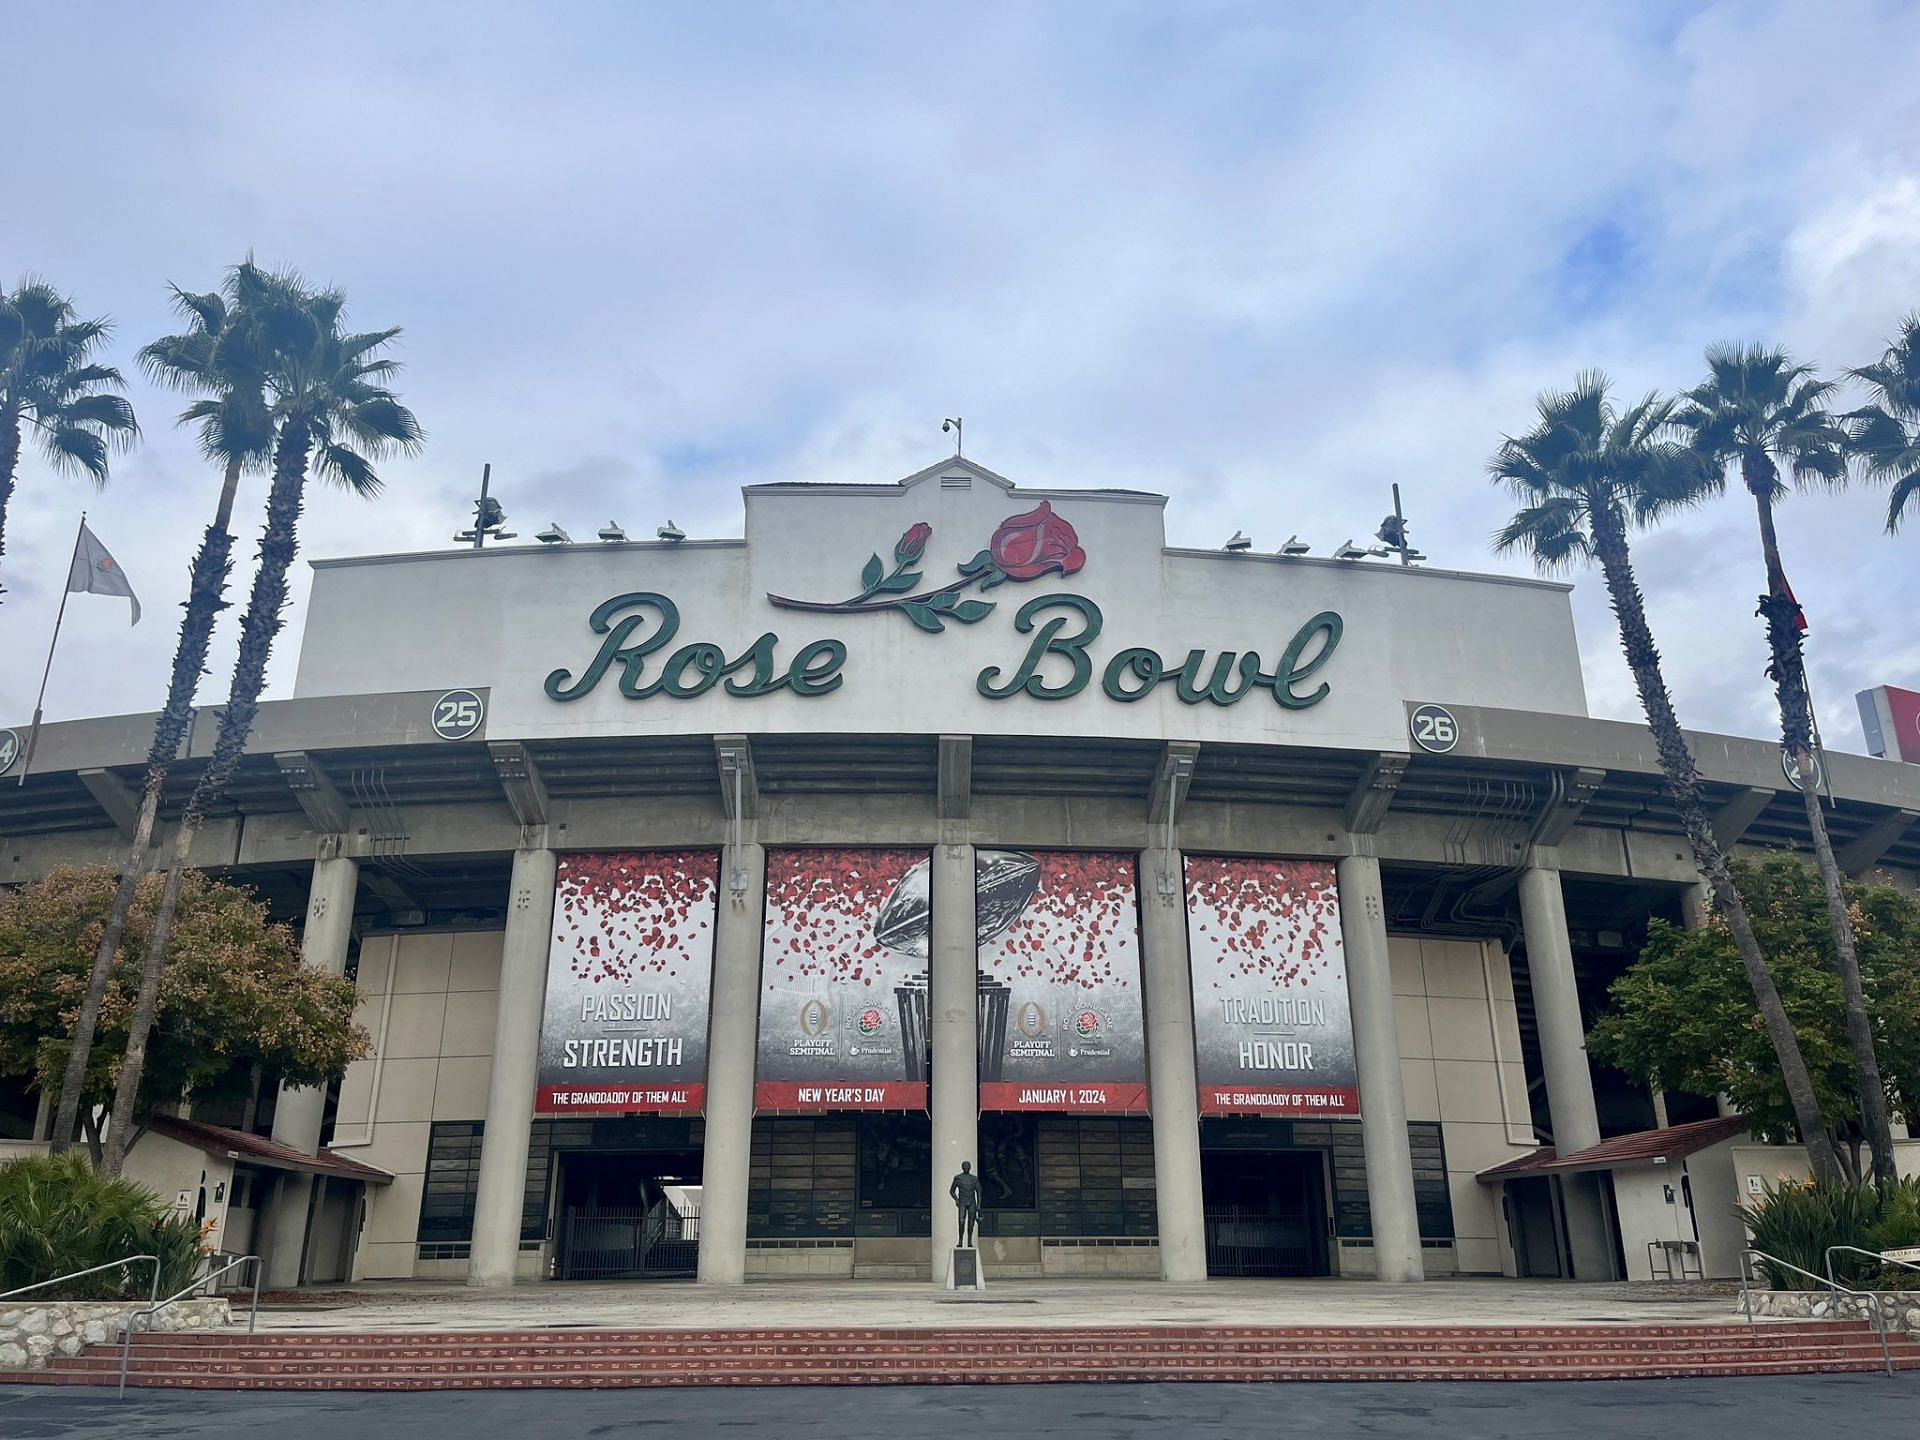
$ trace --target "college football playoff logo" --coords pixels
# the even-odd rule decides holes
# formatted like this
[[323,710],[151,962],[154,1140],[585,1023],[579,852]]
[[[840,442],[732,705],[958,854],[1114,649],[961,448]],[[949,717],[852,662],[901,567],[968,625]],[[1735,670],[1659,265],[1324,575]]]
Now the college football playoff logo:
[[1022,1035],[1028,1039],[1038,1039],[1046,1034],[1048,1026],[1048,1018],[1045,1009],[1036,1001],[1028,1001],[1019,1007],[1016,1017],[1016,1025]]
[[799,1014],[799,1025],[803,1034],[810,1038],[818,1037],[825,1033],[829,1025],[831,1017],[830,1007],[823,999],[812,998],[802,1004]]

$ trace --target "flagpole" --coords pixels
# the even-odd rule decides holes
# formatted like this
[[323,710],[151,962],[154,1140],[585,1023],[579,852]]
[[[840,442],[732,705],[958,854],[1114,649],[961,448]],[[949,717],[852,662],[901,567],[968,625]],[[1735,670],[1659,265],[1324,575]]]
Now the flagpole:
[[85,528],[86,513],[82,512],[77,529],[67,578],[63,581],[61,597],[51,637],[17,784],[24,785],[33,758],[42,721],[44,696],[71,586],[73,566],[78,557]]

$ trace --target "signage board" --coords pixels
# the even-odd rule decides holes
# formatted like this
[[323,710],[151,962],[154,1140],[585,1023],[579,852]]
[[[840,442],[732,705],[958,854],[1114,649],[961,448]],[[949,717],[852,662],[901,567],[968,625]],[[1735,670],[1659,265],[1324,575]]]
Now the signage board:
[[1147,1094],[1135,857],[1131,854],[983,849],[977,852],[976,937],[979,963],[980,1107],[989,1112],[1030,1110],[1105,1113],[1147,1113]]
[[1882,686],[1859,693],[1856,697],[1869,752],[1875,756],[1920,764],[1920,692],[1889,686]]
[[542,1029],[536,1109],[543,1114],[698,1113],[704,1106],[711,976],[719,858],[710,850],[569,853],[559,860]]
[[1302,1116],[1356,1115],[1360,1106],[1334,865],[1328,862],[1188,855],[1185,868],[1200,1113]]
[[931,937],[930,855],[924,850],[875,848],[769,850],[755,1100],[759,1109],[795,1112],[925,1109],[928,1095],[927,959]]

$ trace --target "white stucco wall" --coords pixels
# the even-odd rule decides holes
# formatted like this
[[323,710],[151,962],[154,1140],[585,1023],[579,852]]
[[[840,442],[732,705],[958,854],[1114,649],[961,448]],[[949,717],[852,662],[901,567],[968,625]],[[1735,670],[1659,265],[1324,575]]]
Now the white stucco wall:
[[484,1121],[490,1076],[503,932],[435,930],[370,936],[362,940],[358,970],[356,1021],[374,1038],[373,1054],[351,1065],[342,1083],[332,1147],[338,1154],[393,1172],[392,1185],[367,1187],[368,1215],[354,1279],[404,1277],[416,1274],[415,1253],[432,1121]]
[[[1567,588],[1536,581],[1379,564],[1165,549],[1161,499],[1089,492],[1012,491],[977,476],[965,490],[943,486],[935,475],[913,486],[749,490],[745,541],[546,547],[527,545],[317,563],[295,690],[301,696],[438,688],[491,688],[488,738],[634,733],[796,732],[1093,735],[1406,749],[1405,700],[1586,714]],[[622,698],[611,673],[589,697],[558,704],[541,689],[550,670],[585,668],[600,644],[587,619],[603,599],[645,589],[669,595],[682,615],[674,646],[708,640],[736,657],[764,632],[777,633],[782,667],[806,642],[832,636],[848,645],[843,684],[834,694]],[[997,606],[984,620],[928,635],[899,613],[818,614],[773,607],[767,593],[838,602],[859,593],[862,564],[876,552],[890,568],[895,541],[916,521],[934,527],[920,570],[929,586],[958,579],[956,567],[987,546],[998,524],[1045,501],[1073,525],[1088,559],[1080,572],[962,593]],[[1193,648],[1206,651],[1206,675],[1221,652],[1256,650],[1270,673],[1300,625],[1324,610],[1339,613],[1345,629],[1334,657],[1302,689],[1328,682],[1331,694],[1309,710],[1286,709],[1261,691],[1228,706],[1181,704],[1170,682],[1131,704],[1101,694],[1099,673],[1118,650],[1147,645],[1176,668]],[[1103,613],[1092,685],[1072,699],[984,698],[975,687],[984,666],[1016,670],[1033,637],[1015,630],[1015,614],[1026,601],[1063,592],[1091,598]],[[1058,680],[1067,664],[1054,656],[1041,673]],[[672,647],[649,658],[653,674]]]
[[[207,1200],[205,1218],[215,1223],[206,1243],[213,1250],[231,1249],[226,1232],[234,1162],[225,1156],[217,1156],[154,1131],[147,1131],[129,1148],[122,1174],[156,1192],[163,1202],[190,1216],[193,1212],[201,1186],[205,1185]],[[178,1203],[183,1192],[187,1198],[184,1207]],[[224,1197],[216,1203],[215,1194]]]
[[1395,1009],[1408,1121],[1440,1121],[1456,1238],[1455,1261],[1460,1273],[1500,1274],[1507,1255],[1496,1188],[1477,1182],[1478,1172],[1530,1152],[1536,1145],[1530,1119],[1517,1016],[1507,958],[1496,942],[1395,936],[1389,942]]

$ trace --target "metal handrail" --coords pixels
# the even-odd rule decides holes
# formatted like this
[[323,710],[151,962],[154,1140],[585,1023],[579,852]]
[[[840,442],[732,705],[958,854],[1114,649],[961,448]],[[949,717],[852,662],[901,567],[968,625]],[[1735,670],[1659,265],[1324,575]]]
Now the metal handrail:
[[245,1265],[253,1264],[252,1296],[248,1324],[248,1334],[256,1332],[262,1264],[261,1257],[252,1255],[241,1257],[198,1279],[180,1291],[128,1316],[123,1344],[118,1393],[123,1400],[130,1366],[131,1348],[138,1322],[149,1320],[161,1310],[191,1295],[202,1287]]
[[0,1294],[0,1301],[61,1284],[67,1281],[145,1261],[153,1266],[150,1286],[149,1305],[156,1302],[161,1263],[159,1256],[148,1254],[130,1256],[9,1291]]
[[1845,1251],[1875,1259],[1886,1265],[1894,1265],[1920,1272],[1920,1264],[1851,1245],[1834,1245],[1828,1247],[1824,1253],[1824,1264],[1827,1276],[1831,1280],[1833,1274],[1832,1257],[1837,1252]]
[[1768,1253],[1750,1247],[1742,1251],[1740,1269],[1743,1309],[1751,1325],[1756,1322],[1752,1309],[1750,1288],[1751,1258],[1757,1258],[1854,1298],[1868,1300],[1866,1319],[1880,1340],[1886,1372],[1890,1377],[1895,1374],[1886,1327],[1877,1298],[1872,1293],[1853,1290],[1835,1281],[1794,1265]]

